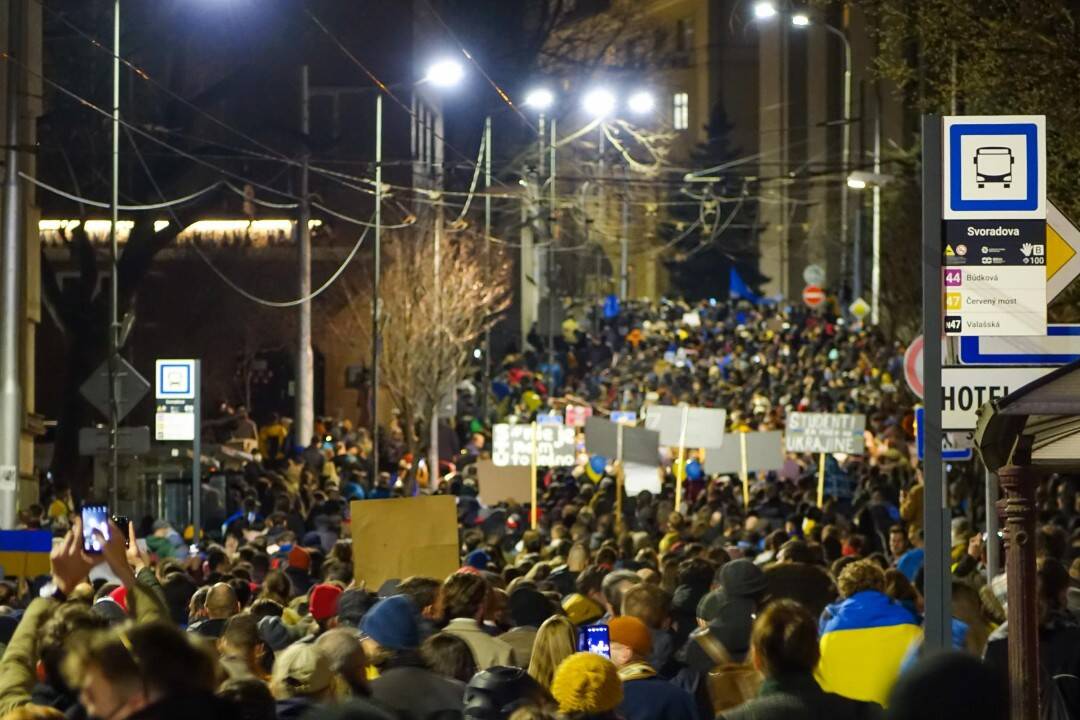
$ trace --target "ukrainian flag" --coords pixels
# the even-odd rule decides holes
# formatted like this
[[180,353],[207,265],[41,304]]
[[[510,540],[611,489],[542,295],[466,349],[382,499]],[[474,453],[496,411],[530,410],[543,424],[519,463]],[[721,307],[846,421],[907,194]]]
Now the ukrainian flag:
[[922,630],[912,613],[880,592],[868,589],[826,609],[821,620],[820,633],[821,658],[815,675],[823,690],[857,700],[874,702],[884,706],[892,687],[899,676],[902,664],[912,646],[921,640]]

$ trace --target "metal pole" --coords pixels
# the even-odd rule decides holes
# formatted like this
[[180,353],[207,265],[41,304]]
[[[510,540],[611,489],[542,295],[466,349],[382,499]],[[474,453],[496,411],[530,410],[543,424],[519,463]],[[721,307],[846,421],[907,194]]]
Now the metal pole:
[[303,448],[312,438],[314,421],[313,392],[314,388],[313,367],[313,354],[311,340],[311,251],[309,190],[310,128],[310,98],[308,65],[301,67],[301,130],[304,146],[301,160],[300,197],[298,232],[299,272],[299,296],[305,300],[299,305],[296,392],[295,396],[296,406],[295,442]]
[[844,32],[828,24],[824,24],[825,29],[834,34],[842,41],[844,49],[844,69],[843,112],[841,165],[843,174],[841,189],[841,239],[842,247],[846,249],[849,241],[848,232],[849,223],[848,212],[849,204],[847,178],[850,173],[850,151],[852,84],[852,52],[850,42]]
[[119,417],[117,380],[120,326],[119,317],[118,236],[117,232],[118,212],[120,105],[120,0],[114,0],[113,49],[113,97],[112,122],[110,260],[110,292],[109,359],[108,385],[109,395],[109,431],[108,440],[110,505],[116,509],[118,502],[118,431]]
[[[487,116],[485,120],[484,131],[484,161],[485,187],[484,210],[485,264],[489,276],[491,272],[491,224],[492,202],[490,193],[492,178],[492,126],[491,117]],[[485,424],[488,419],[488,397],[491,373],[491,333],[489,328],[484,331],[483,379],[481,386],[481,418]]]
[[[6,136],[3,233],[2,244],[2,294],[0,318],[0,377],[2,381],[0,388],[0,522],[0,528],[13,529],[15,525],[18,493],[17,488],[22,411],[19,340],[23,318],[21,284],[22,271],[25,266],[25,246],[22,236],[22,195],[18,179],[19,109],[19,69],[16,62],[8,62],[6,81]],[[23,0],[10,0],[9,5],[8,30],[8,53],[22,63]]]
[[620,301],[625,302],[628,297],[629,282],[628,271],[628,266],[629,244],[628,238],[629,228],[629,187],[625,187],[622,199],[621,220],[620,259],[620,280],[619,293]]
[[376,96],[375,180],[374,243],[372,307],[371,356],[370,386],[371,402],[372,470],[374,477],[370,478],[373,488],[377,482],[379,474],[379,424],[378,420],[380,305],[381,245],[382,164],[382,94]]
[[853,247],[852,268],[853,278],[852,289],[853,299],[862,297],[863,289],[863,277],[864,273],[863,264],[862,235],[862,196],[860,195],[859,200],[854,209]]
[[999,537],[1000,521],[998,506],[999,490],[997,477],[986,469],[984,474],[985,480],[986,539],[986,580],[989,585],[999,573],[1001,566],[1001,560],[1000,555],[1001,545]]
[[[875,182],[872,189],[872,260],[871,283],[871,324],[878,325],[880,320],[879,308],[880,304],[880,292],[881,278],[880,274],[881,254],[880,248],[881,240],[881,187],[879,182]],[[876,177],[880,179],[881,169],[881,136],[880,101],[876,105],[874,139],[873,171]]]
[[[444,351],[442,336],[442,305],[441,252],[445,208],[442,195],[443,183],[443,175],[440,168],[438,178],[439,192],[435,215],[433,267],[434,283],[435,322],[438,330],[435,351],[440,354]],[[431,409],[430,427],[429,474],[432,489],[437,488],[439,481],[439,443],[438,420],[441,398],[439,398]]]
[[201,533],[201,427],[202,423],[201,412],[201,360],[196,359],[194,363],[194,371],[193,385],[195,390],[193,399],[194,423],[192,474],[192,512],[193,544],[199,544]]
[[942,652],[951,648],[951,587],[950,562],[951,538],[947,521],[947,485],[941,453],[942,443],[942,392],[941,383],[942,347],[939,339],[942,335],[942,277],[941,268],[942,240],[942,123],[939,114],[923,115],[922,130],[922,235],[923,337],[927,339],[924,345],[925,453],[924,463],[925,481],[924,500],[925,556],[925,647],[928,653]]
[[557,171],[557,144],[556,119],[553,115],[550,122],[549,165],[548,237],[547,260],[545,272],[548,310],[548,326],[547,351],[549,367],[554,368],[555,358],[554,342],[555,324],[555,258],[554,247],[557,234],[557,195],[556,191]]

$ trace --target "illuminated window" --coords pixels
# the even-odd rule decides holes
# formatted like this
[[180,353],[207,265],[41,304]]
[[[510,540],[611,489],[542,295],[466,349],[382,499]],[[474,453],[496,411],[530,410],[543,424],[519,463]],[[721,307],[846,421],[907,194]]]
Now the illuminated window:
[[688,93],[682,92],[678,92],[673,95],[673,127],[677,130],[684,130],[688,129],[689,121],[689,102]]

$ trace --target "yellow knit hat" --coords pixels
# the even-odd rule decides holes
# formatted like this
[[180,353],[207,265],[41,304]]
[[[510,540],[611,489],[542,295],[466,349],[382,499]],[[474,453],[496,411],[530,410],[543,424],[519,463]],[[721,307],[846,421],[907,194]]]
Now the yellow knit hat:
[[563,661],[556,670],[551,688],[552,695],[559,705],[560,712],[565,714],[574,713],[599,714],[613,711],[623,700],[623,688],[615,666],[610,660],[592,653],[581,652],[570,656]]
[[593,600],[583,595],[576,593],[572,593],[563,600],[562,607],[568,618],[575,626],[581,626],[592,622],[602,617],[605,610]]

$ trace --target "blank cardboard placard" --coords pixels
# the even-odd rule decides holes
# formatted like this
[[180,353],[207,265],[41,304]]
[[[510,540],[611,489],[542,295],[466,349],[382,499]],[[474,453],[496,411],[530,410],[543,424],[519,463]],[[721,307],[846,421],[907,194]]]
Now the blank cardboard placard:
[[490,506],[506,500],[511,500],[522,503],[531,503],[531,493],[532,473],[530,467],[519,467],[515,466],[497,467],[490,459],[481,459],[476,462],[477,467],[479,491],[479,497],[484,504]]
[[[691,448],[715,449],[723,447],[726,418],[726,410],[710,408],[654,405],[647,408],[644,427],[660,432],[660,444],[670,447],[678,447],[682,437],[684,447]],[[683,429],[684,411],[685,412],[685,435]]]
[[[784,467],[783,432],[779,431],[745,432],[747,461],[746,465],[748,472],[779,471]],[[720,449],[707,450],[704,467],[707,474],[741,474],[741,433],[735,432],[727,435],[724,444]]]
[[427,576],[441,581],[459,568],[457,515],[455,498],[448,495],[377,500],[355,501],[351,503],[351,523],[355,577],[357,582],[364,581],[368,588],[378,588],[388,579],[402,579],[412,576]]
[[662,488],[662,480],[660,467],[627,462],[624,466],[624,491],[627,497],[635,497],[643,491],[648,491],[657,497],[660,493]]
[[[626,463],[636,463],[656,466],[659,456],[659,433],[642,428],[622,426],[622,459]],[[603,419],[592,417],[587,420],[585,428],[586,448],[589,453],[613,460],[617,459],[619,425]]]

